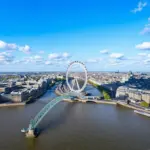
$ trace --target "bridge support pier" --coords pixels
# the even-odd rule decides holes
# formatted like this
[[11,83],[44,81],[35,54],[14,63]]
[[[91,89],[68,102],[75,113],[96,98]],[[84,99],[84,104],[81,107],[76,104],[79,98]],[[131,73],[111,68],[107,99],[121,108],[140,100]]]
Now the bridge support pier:
[[26,137],[30,138],[34,138],[36,136],[35,133],[34,129],[31,129],[26,132]]

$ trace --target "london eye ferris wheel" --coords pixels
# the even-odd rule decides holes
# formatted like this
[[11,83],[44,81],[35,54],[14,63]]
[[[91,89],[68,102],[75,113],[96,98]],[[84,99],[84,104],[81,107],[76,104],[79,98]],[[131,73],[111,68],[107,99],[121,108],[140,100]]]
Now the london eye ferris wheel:
[[87,82],[87,71],[86,67],[82,62],[78,61],[73,61],[75,62],[71,62],[68,67],[67,69],[66,76],[66,82],[70,90],[70,91],[78,93],[83,91],[86,86]]

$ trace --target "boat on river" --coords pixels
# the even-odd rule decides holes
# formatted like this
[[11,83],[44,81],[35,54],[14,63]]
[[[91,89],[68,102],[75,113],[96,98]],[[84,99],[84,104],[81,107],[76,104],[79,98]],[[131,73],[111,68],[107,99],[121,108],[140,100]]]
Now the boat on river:
[[21,132],[24,133],[27,131],[23,128],[22,130],[21,128]]
[[145,111],[134,110],[135,113],[149,117],[150,117],[150,113],[144,112]]

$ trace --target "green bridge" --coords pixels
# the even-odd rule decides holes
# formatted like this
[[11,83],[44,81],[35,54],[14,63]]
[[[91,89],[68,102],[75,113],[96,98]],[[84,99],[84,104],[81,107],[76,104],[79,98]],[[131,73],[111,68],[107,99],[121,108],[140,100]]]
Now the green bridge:
[[82,95],[80,93],[76,93],[70,92],[71,93],[67,93],[61,96],[59,96],[54,99],[44,106],[44,108],[34,117],[35,118],[31,120],[29,124],[29,127],[27,129],[23,129],[20,131],[25,132],[26,136],[29,137],[34,137],[36,136],[35,129],[36,129],[38,125],[48,112],[58,103],[65,99],[71,99]]

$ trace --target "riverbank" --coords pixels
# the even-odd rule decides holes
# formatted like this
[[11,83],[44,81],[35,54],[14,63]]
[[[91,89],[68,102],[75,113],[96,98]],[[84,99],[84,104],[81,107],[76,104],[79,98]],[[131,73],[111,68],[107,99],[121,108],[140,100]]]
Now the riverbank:
[[55,82],[51,84],[50,85],[47,89],[47,90],[43,92],[45,93],[43,93],[37,97],[35,98],[29,97],[28,100],[25,101],[26,104],[29,104],[34,102],[46,94],[48,90],[54,89],[52,88],[58,83],[56,82]]
[[[128,103],[123,102],[110,99],[104,100],[89,99],[77,99],[75,100],[67,99],[62,100],[66,102],[72,102],[70,103],[75,102],[79,102],[86,103],[90,102],[98,104],[105,104],[118,105],[128,108],[135,110],[139,110],[147,113],[150,113],[150,111],[148,110],[143,109],[145,108],[140,108],[130,105],[126,104]],[[56,88],[55,91],[56,95],[61,96],[62,94],[62,89],[60,92],[60,88]],[[96,84],[96,87],[94,86],[96,88],[97,87],[98,88]],[[99,90],[101,89],[100,87]]]
[[21,103],[4,103],[0,104],[0,108],[3,107],[12,107],[23,106],[27,103],[23,102]]
[[[84,103],[91,102],[99,104],[111,104],[116,105],[116,101],[112,101],[111,99],[107,100],[103,100],[91,99],[79,99],[73,100],[69,99],[65,99],[62,101],[71,102],[80,102]],[[60,96],[64,94],[65,93],[62,93],[64,88],[62,87],[64,86],[58,86],[55,90],[56,95]],[[94,87],[93,88],[95,87],[92,85],[90,85]]]
[[104,99],[107,100],[111,100],[111,91],[110,91],[104,87],[95,83],[94,83],[90,80],[88,80],[89,85],[90,84],[99,90],[102,94]]
[[142,108],[140,108],[133,106],[121,101],[117,101],[117,103],[115,103],[119,106],[121,106],[135,110],[144,111],[142,112],[150,113],[150,110],[146,110]]
[[90,100],[84,99],[86,100],[80,99],[73,100],[69,99],[65,99],[62,101],[69,102],[79,102],[86,103],[90,102],[98,104],[109,104],[116,105],[116,101],[109,101],[103,100],[99,100],[93,99],[95,100]]
[[73,100],[69,99],[65,99],[62,101],[68,102],[72,102],[70,103],[75,102],[79,102],[86,103],[90,102],[98,104],[109,104],[113,105],[120,106],[135,110],[142,111],[146,113],[150,113],[150,110],[147,110],[140,108],[130,105],[129,105],[124,102],[111,100],[110,101],[102,100],[95,100],[97,99],[93,100],[89,100],[85,99],[86,100],[80,99]]

